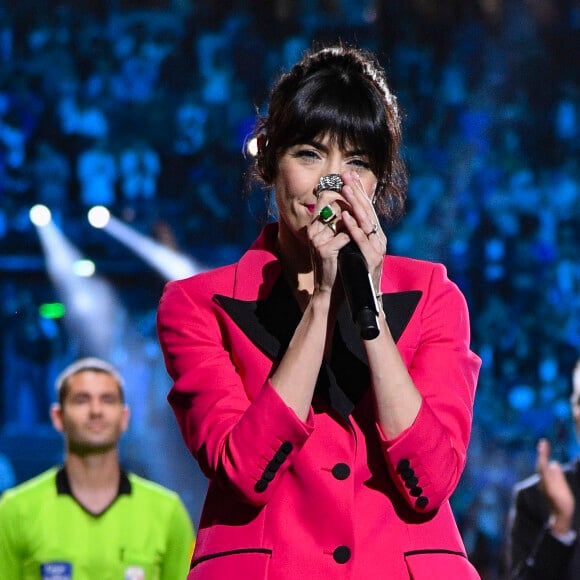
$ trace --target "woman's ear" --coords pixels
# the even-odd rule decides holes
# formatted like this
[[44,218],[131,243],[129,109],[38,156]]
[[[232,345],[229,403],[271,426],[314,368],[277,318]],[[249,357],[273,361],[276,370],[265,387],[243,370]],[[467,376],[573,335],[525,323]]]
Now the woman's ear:
[[272,182],[271,168],[269,167],[268,158],[266,155],[266,149],[268,145],[268,139],[266,133],[261,133],[256,137],[257,149],[257,156],[256,158],[257,162],[256,166],[261,179],[268,185]]
[[257,137],[257,146],[258,154],[262,153],[267,143],[267,137],[264,133],[260,133]]

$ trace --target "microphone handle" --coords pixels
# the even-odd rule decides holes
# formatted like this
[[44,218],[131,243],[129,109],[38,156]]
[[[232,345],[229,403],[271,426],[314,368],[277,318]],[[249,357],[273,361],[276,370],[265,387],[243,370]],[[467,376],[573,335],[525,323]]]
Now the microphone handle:
[[353,320],[358,327],[362,340],[373,340],[379,333],[378,318],[378,309],[375,294],[366,261],[355,241],[351,241],[338,252],[338,270],[341,278],[350,312]]

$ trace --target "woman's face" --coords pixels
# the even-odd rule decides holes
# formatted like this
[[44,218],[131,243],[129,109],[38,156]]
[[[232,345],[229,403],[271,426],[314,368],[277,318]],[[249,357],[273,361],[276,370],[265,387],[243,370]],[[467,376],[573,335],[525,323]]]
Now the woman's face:
[[274,181],[275,193],[279,216],[280,239],[294,238],[303,244],[307,245],[306,229],[313,219],[313,214],[316,203],[316,188],[322,176],[330,174],[342,174],[353,170],[357,172],[365,191],[372,199],[377,183],[377,178],[370,168],[367,152],[351,149],[341,150],[331,136],[327,135],[308,143],[294,145],[287,149],[279,159],[277,175]]

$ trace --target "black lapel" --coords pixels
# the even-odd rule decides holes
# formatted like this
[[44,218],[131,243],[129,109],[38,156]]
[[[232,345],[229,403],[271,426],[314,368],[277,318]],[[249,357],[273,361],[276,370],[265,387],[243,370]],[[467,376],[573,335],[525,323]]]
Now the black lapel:
[[[393,340],[397,343],[410,320],[422,295],[422,291],[418,290],[391,293],[385,293],[382,295],[383,309]],[[339,311],[338,322],[341,336],[347,347],[358,359],[366,365],[367,361],[364,347],[357,328],[345,303]]]
[[263,300],[249,301],[240,300],[225,296],[216,294],[213,298],[227,313],[252,342],[273,360],[279,360],[287,347],[301,316],[300,311],[281,275],[277,280],[267,298]]
[[[252,342],[274,361],[280,360],[284,353],[300,320],[301,314],[299,308],[282,276],[280,276],[273,287],[269,296],[265,300],[245,301],[221,295],[214,295],[214,301],[218,303]],[[351,317],[345,302],[339,310],[333,348],[334,357],[330,364],[322,363],[315,390],[346,420],[368,388],[368,365],[363,344],[358,331]],[[410,320],[422,294],[421,290],[383,294],[383,307],[393,338],[397,342]]]

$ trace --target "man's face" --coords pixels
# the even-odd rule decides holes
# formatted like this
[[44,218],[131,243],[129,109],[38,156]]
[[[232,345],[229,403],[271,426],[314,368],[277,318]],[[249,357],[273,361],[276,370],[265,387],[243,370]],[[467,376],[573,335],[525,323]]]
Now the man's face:
[[122,401],[121,393],[118,385],[114,378],[105,372],[87,371],[79,372],[68,379],[67,393],[62,406],[55,405],[52,410],[52,418],[55,428],[64,434],[69,452],[81,455],[85,455],[105,452],[116,447],[122,433],[127,429],[129,414],[128,409]]

